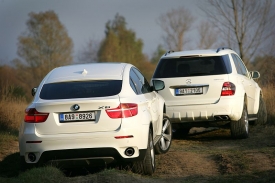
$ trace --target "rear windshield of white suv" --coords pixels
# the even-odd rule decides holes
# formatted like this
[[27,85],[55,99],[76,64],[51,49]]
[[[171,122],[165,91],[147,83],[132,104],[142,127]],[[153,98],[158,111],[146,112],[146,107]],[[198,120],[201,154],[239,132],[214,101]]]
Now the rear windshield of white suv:
[[229,59],[228,55],[223,55],[225,56],[220,56],[198,57],[191,57],[169,58],[165,58],[161,59],[154,74],[153,78],[165,78],[180,77],[201,76],[227,74],[232,72],[232,70]]
[[122,80],[105,80],[101,81],[86,81],[70,82],[66,82],[52,83],[44,84],[41,91],[40,96],[41,99],[49,100],[60,99],[84,98],[99,97],[103,97],[116,95],[120,93],[122,85]]

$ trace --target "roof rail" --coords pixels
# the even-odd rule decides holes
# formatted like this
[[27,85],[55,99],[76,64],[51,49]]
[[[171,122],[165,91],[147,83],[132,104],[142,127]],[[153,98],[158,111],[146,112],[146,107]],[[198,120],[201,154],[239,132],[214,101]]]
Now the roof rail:
[[222,50],[228,49],[233,50],[229,47],[219,47],[216,52],[217,53]]
[[165,53],[165,56],[175,51],[171,50],[169,50],[169,51]]

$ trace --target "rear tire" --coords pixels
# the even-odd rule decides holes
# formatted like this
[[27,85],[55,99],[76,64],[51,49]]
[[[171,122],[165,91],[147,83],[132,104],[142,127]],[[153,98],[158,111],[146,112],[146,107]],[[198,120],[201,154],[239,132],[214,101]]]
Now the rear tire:
[[148,139],[148,143],[145,158],[143,160],[134,162],[133,167],[133,172],[145,175],[152,175],[154,173],[155,169],[155,154],[153,141],[151,128],[149,131]]
[[172,125],[168,116],[165,115],[167,114],[163,114],[163,118],[162,131],[161,137],[160,139],[155,146],[155,152],[156,154],[160,154],[167,153],[170,148],[172,141]]
[[263,96],[260,96],[259,103],[259,107],[257,115],[257,120],[254,121],[254,125],[265,125],[267,121],[267,112],[265,103],[262,97]]
[[244,104],[241,118],[237,121],[231,121],[230,126],[231,124],[231,134],[232,138],[239,139],[241,139],[248,138],[249,134],[249,126],[248,115],[247,111],[246,104]]

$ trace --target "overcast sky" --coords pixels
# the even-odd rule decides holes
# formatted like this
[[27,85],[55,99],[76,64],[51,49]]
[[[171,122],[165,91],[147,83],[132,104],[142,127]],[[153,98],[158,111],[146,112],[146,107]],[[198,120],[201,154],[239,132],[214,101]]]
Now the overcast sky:
[[[18,58],[17,53],[17,39],[20,34],[27,30],[26,23],[28,19],[28,15],[31,11],[37,13],[52,10],[58,15],[60,21],[66,28],[70,37],[72,38],[74,45],[74,58],[77,62],[77,57],[81,52],[81,51],[87,44],[90,39],[101,41],[104,37],[105,24],[109,20],[113,20],[117,12],[126,19],[127,27],[131,29],[136,33],[136,37],[142,39],[144,44],[143,49],[143,53],[147,54],[150,57],[159,44],[163,43],[161,37],[163,33],[156,21],[160,15],[178,7],[185,7],[193,12],[199,12],[198,5],[199,0],[0,0],[0,64],[7,63],[16,58]],[[200,16],[200,14],[196,13],[193,16]]]

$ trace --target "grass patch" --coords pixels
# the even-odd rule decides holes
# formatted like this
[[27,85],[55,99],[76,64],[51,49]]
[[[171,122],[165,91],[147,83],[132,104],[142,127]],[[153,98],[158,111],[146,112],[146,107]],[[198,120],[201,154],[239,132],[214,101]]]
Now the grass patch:
[[24,112],[27,105],[23,100],[7,99],[3,99],[1,100],[0,101],[0,108],[6,110],[0,110],[0,129],[10,131],[18,131],[19,128],[21,123],[24,119]]
[[0,131],[0,149],[3,149],[5,147],[9,147],[9,142],[13,141],[17,141],[18,139],[18,131],[14,131],[16,130],[12,131]]
[[53,182],[51,183],[59,182],[63,182],[65,181],[65,177],[63,173],[58,169],[54,167],[48,166],[49,167],[34,168],[29,170],[25,172],[20,174],[17,179],[18,180],[23,183],[35,183],[37,182],[44,183]]
[[21,183],[38,183],[36,182],[45,183],[49,183],[47,182],[55,183],[68,182],[68,181],[62,172],[58,169],[54,167],[42,167],[40,168],[34,168],[22,173],[21,173],[17,176],[11,177],[13,178],[0,177],[0,182]]

